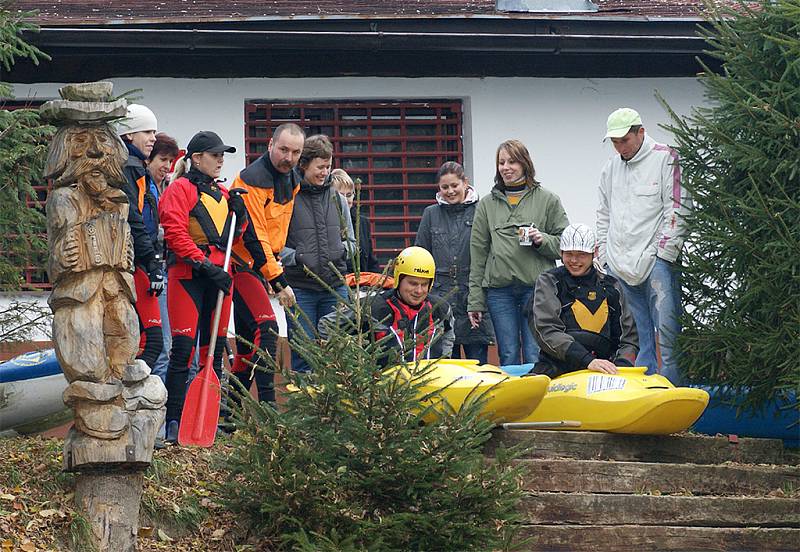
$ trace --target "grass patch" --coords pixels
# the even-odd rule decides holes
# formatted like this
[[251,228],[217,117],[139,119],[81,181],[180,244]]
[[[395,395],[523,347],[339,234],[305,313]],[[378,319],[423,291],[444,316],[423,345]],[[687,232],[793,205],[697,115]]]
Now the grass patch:
[[[11,550],[33,549],[78,552],[95,552],[90,544],[91,528],[88,520],[76,509],[74,501],[75,474],[62,472],[62,440],[37,437],[0,438],[0,541],[11,541]],[[211,451],[173,447],[163,451],[157,451],[152,465],[145,473],[141,507],[139,548],[140,552],[171,551],[180,552],[199,551],[232,552],[236,550],[259,550],[258,544],[248,545],[245,537],[237,530],[233,516],[221,510],[210,490],[211,481],[225,476],[210,465]],[[227,446],[223,438],[215,447],[216,452]]]

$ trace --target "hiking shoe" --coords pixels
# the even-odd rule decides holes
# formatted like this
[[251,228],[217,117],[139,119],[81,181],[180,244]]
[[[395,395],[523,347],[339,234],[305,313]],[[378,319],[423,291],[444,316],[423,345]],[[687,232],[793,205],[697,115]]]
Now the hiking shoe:
[[154,450],[160,450],[166,447],[165,437],[166,435],[166,424],[162,424],[159,430],[155,439],[154,446]]
[[170,420],[166,426],[166,433],[165,442],[168,444],[177,444],[178,440],[179,426],[179,420]]

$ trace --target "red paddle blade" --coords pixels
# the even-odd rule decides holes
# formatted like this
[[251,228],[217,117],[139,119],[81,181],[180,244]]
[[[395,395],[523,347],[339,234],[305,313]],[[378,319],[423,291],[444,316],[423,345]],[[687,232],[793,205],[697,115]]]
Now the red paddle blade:
[[179,428],[178,441],[181,445],[209,448],[213,445],[215,438],[218,424],[220,408],[220,382],[215,372],[208,363],[197,375],[189,386],[186,397]]

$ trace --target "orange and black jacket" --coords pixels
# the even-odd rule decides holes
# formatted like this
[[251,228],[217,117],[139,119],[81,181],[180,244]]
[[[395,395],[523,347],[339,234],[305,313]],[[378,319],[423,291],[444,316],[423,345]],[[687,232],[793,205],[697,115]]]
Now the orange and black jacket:
[[[134,244],[134,263],[149,272],[160,255],[158,244],[158,201],[157,190],[153,184],[151,188],[152,179],[146,169],[143,161],[144,157],[139,150],[130,144],[126,144],[129,151],[129,157],[123,170],[126,177],[126,183],[123,189],[128,197],[129,205],[128,220]],[[151,224],[152,228],[148,228],[144,221],[146,217]]]
[[[170,266],[170,278],[192,278],[192,268],[200,263],[206,258],[216,266],[223,266],[230,223],[228,201],[228,190],[212,178],[192,168],[183,176],[174,181],[164,190],[159,205],[159,212],[161,224],[164,229],[164,239],[168,249],[167,261]],[[234,238],[234,243],[241,238],[242,230],[248,226],[248,220],[237,221]]]
[[277,171],[270,160],[268,154],[264,154],[237,175],[231,188],[242,188],[249,192],[242,196],[250,218],[250,223],[245,230],[243,240],[234,246],[237,262],[246,264],[269,282],[276,291],[288,286],[283,270],[278,261],[278,254],[285,246],[295,198],[299,190],[301,178],[295,169],[287,174]]

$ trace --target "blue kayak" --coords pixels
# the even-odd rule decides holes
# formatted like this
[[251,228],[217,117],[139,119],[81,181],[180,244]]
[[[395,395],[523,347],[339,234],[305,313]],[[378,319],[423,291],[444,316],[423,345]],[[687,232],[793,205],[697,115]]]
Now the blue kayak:
[[0,364],[0,432],[31,432],[42,431],[63,422],[68,417],[69,409],[63,404],[62,395],[68,384],[57,360],[54,349],[26,353]]
[[797,406],[797,393],[791,392],[782,397],[774,399],[755,411],[751,410],[738,412],[738,406],[742,402],[725,386],[695,386],[707,391],[710,396],[708,407],[694,425],[692,429],[697,432],[710,435],[721,434],[734,434],[738,436],[749,437],[782,439],[786,447],[795,448],[800,447],[800,411]]

